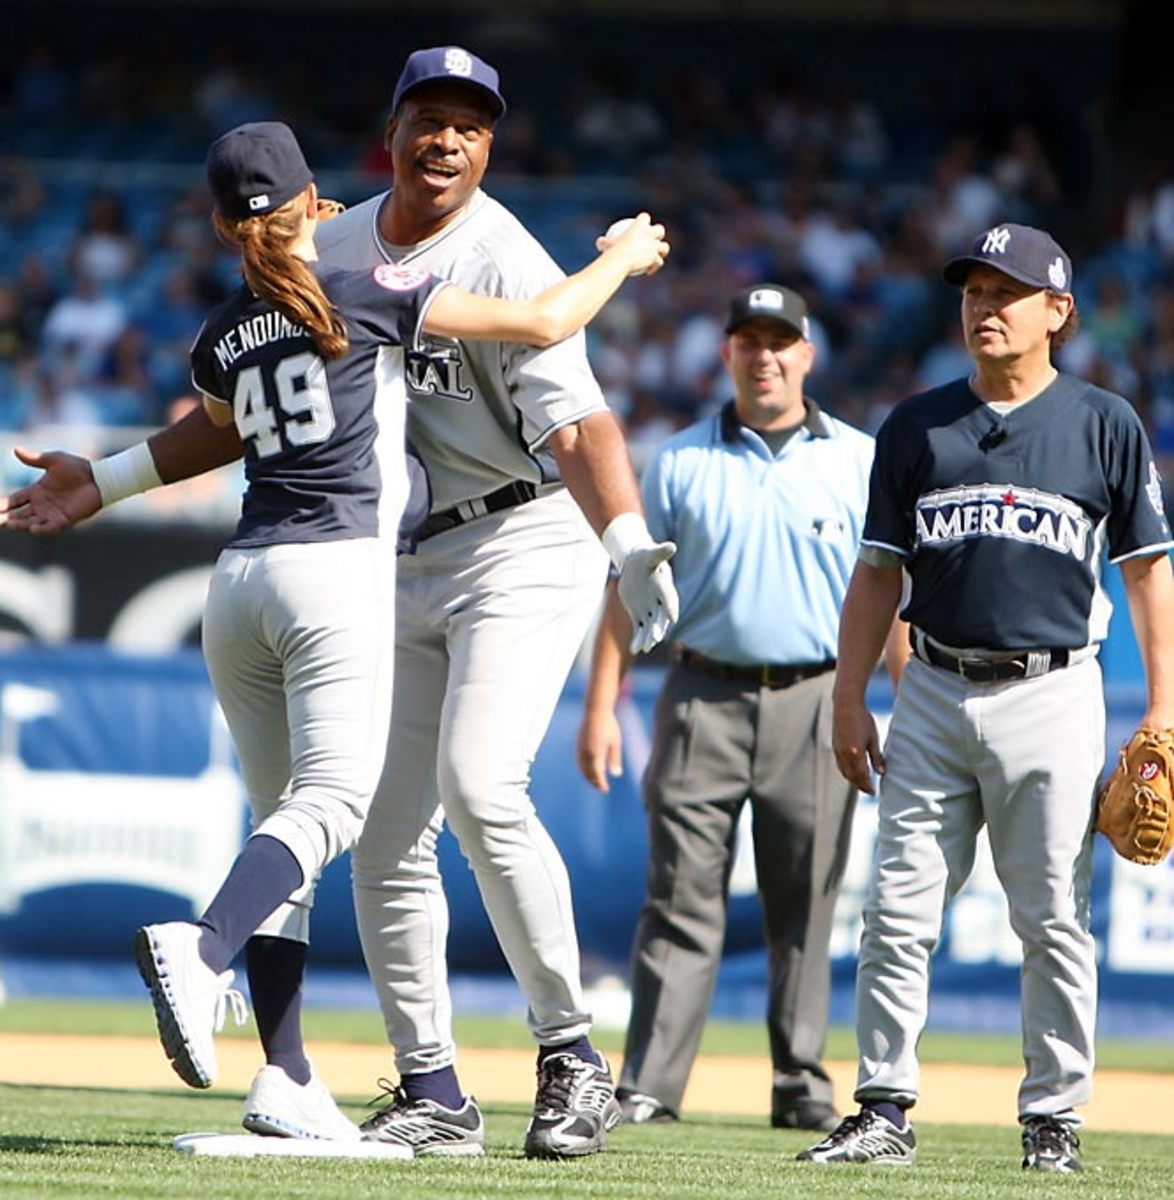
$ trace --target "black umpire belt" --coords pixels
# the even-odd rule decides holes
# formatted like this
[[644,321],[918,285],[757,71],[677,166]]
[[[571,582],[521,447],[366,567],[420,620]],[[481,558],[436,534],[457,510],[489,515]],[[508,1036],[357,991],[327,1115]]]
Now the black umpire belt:
[[727,663],[712,659],[683,645],[678,651],[679,661],[704,673],[720,678],[772,689],[783,689],[807,679],[822,675],[834,670],[836,664],[834,659],[808,664],[760,664],[748,665]]
[[538,494],[536,485],[523,481],[515,481],[487,495],[461,502],[447,509],[432,513],[422,524],[417,534],[416,542],[421,542],[436,535],[458,527],[477,518],[523,504],[536,498]]
[[926,663],[954,674],[969,682],[987,683],[1036,677],[1067,666],[1073,659],[1073,653],[1067,648],[1052,648],[1020,651],[1014,657],[997,659],[977,656],[960,656],[947,651],[935,644],[921,631],[910,627],[910,639],[915,655]]

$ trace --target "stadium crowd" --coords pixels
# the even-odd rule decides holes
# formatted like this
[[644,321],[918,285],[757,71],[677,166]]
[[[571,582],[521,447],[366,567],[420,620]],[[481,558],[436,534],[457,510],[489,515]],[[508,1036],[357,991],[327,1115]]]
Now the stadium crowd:
[[[818,353],[811,392],[834,414],[871,431],[900,397],[966,372],[969,362],[957,336],[956,297],[938,278],[938,265],[995,220],[1047,225],[1073,250],[1082,331],[1062,350],[1062,367],[1128,396],[1142,412],[1174,496],[1174,170],[1106,181],[1109,138],[1095,97],[1061,119],[1066,100],[1023,81],[977,121],[974,106],[894,103],[828,86],[791,67],[746,80],[731,66],[643,77],[586,63],[575,70],[556,111],[520,96],[496,134],[492,191],[520,214],[566,268],[589,257],[594,236],[619,213],[646,206],[667,224],[675,247],[672,269],[625,289],[591,328],[591,359],[612,404],[626,422],[636,462],[664,436],[725,399],[726,384],[718,354],[724,298],[750,281],[769,278],[801,290],[811,301]],[[306,103],[306,82],[296,69],[270,83],[224,48],[196,73],[130,67],[123,49],[92,57],[82,70],[46,42],[25,52],[0,96],[0,129],[7,152],[0,160],[0,431],[28,438],[47,425],[83,440],[164,421],[187,390],[187,351],[205,313],[235,282],[234,258],[212,240],[201,176],[200,150],[210,136],[243,120],[280,116],[298,128],[326,192],[352,202],[385,186],[390,173],[380,130],[368,127],[387,79],[358,76],[347,104]]]

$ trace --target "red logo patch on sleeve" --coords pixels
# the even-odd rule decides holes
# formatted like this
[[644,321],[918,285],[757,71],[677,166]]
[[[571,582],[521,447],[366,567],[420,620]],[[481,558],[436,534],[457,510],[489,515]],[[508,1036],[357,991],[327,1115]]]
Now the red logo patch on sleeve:
[[373,270],[373,279],[378,285],[390,291],[410,291],[419,287],[429,279],[429,273],[421,268],[383,264]]

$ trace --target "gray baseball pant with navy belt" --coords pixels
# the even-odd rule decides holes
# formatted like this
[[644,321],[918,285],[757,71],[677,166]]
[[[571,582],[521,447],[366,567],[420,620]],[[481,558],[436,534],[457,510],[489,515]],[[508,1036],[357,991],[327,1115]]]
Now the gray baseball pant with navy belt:
[[1105,721],[1101,673],[1094,656],[1070,666],[1031,679],[979,684],[911,658],[902,679],[884,752],[887,770],[881,780],[876,855],[865,910],[856,989],[860,1059],[856,1099],[914,1104],[920,1091],[916,1047],[927,1017],[930,956],[939,939],[945,907],[972,871],[978,831],[986,824],[995,868],[1007,897],[1011,925],[1022,944],[1021,1000],[1025,1073],[1018,1096],[1019,1116],[1050,1115],[1079,1124],[1072,1107],[1089,1099],[1093,1065],[1096,988],[1095,946],[1089,931],[1093,798],[1104,757]]

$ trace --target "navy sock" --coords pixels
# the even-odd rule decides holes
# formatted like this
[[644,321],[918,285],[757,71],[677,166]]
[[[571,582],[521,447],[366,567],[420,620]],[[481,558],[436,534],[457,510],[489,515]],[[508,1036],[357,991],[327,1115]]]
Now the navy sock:
[[204,931],[200,941],[200,954],[207,965],[218,973],[226,970],[262,922],[303,883],[302,869],[293,854],[285,844],[268,835],[254,835],[248,839],[233,864],[224,882],[198,923]]
[[571,1054],[584,1060],[596,1066],[602,1067],[603,1061],[601,1057],[593,1048],[588,1037],[584,1035],[571,1042],[558,1045],[543,1045],[538,1048],[538,1061],[540,1066],[551,1054]]
[[861,1107],[870,1109],[886,1119],[899,1130],[904,1130],[907,1124],[905,1109],[895,1103],[886,1101],[865,1101]]
[[454,1067],[449,1066],[432,1071],[406,1074],[401,1077],[401,1085],[410,1100],[429,1099],[450,1110],[459,1110],[463,1105],[464,1099]]
[[305,1054],[300,1021],[302,1001],[302,985],[308,948],[304,943],[268,935],[255,935],[246,942],[245,952],[251,1000],[260,1039],[267,1064],[279,1067],[296,1083],[303,1086],[311,1079],[311,1069]]

